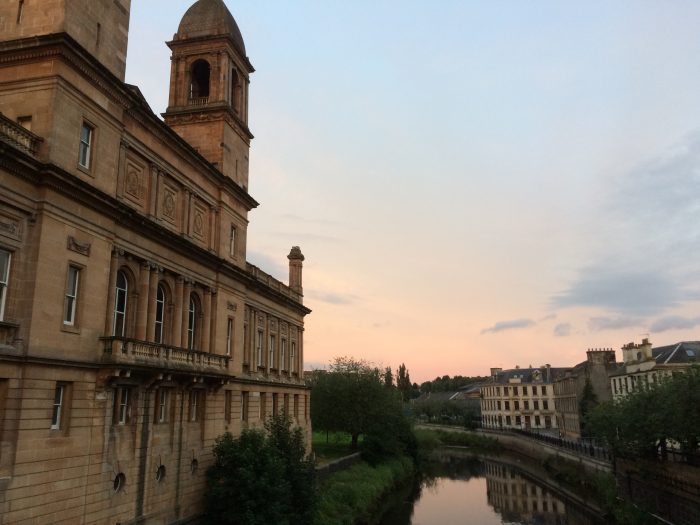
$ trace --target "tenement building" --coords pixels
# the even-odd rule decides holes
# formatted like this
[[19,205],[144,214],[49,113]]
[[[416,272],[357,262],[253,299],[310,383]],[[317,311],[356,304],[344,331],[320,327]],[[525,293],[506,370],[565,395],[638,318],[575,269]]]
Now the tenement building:
[[700,341],[679,342],[675,344],[654,348],[646,337],[641,344],[629,343],[622,347],[623,357],[623,365],[615,372],[610,375],[610,381],[613,398],[617,400],[625,397],[633,391],[655,385],[665,378],[684,371],[698,363],[697,359],[700,352]]
[[591,349],[586,352],[587,359],[566,372],[554,381],[553,386],[554,390],[557,425],[563,437],[578,439],[582,437],[585,415],[598,404],[612,399],[609,375],[617,371],[618,365],[615,360],[615,352],[611,349]]
[[510,428],[530,430],[544,430],[557,428],[553,383],[556,378],[563,374],[566,369],[556,368],[547,365],[537,368],[517,368],[504,371],[500,368],[491,368],[491,380],[480,387],[482,424],[485,428]]
[[258,204],[248,192],[250,131],[248,117],[249,78],[253,71],[239,28],[222,0],[199,0],[186,12],[169,46],[172,52],[168,107],[163,120],[154,114],[137,88],[124,82],[131,0],[0,1],[0,524],[184,523],[201,513],[206,471],[212,460],[211,448],[219,435],[261,425],[269,415],[284,411],[309,434],[309,393],[303,382],[304,318],[310,311],[302,304],[302,252],[295,246],[288,255],[289,285],[280,282],[246,261],[248,213]]

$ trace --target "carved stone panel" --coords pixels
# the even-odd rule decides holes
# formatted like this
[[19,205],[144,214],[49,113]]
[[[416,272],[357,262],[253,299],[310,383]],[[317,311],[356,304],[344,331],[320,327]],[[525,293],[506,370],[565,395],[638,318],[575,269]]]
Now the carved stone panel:
[[146,197],[148,192],[147,190],[149,185],[146,166],[132,156],[127,156],[123,181],[124,186],[123,191],[124,196],[139,208],[145,210],[147,201]]
[[176,226],[179,212],[178,206],[179,200],[178,190],[175,186],[171,185],[166,182],[161,189],[160,202],[159,208],[161,217],[160,218],[174,226]]
[[208,238],[209,224],[209,209],[199,203],[196,203],[192,211],[192,237],[197,240],[206,243]]
[[0,235],[17,241],[21,240],[22,234],[22,222],[19,218],[3,212],[0,212]]

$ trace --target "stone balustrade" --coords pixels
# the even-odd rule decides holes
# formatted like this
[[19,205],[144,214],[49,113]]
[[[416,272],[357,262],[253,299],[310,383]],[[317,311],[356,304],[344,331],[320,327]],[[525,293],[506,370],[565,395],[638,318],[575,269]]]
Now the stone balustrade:
[[229,357],[210,353],[196,351],[160,344],[119,337],[100,338],[104,344],[104,359],[116,364],[143,365],[171,370],[179,370],[195,372],[212,372],[225,373],[228,368]]
[[35,135],[18,124],[9,119],[0,112],[0,140],[11,144],[32,155],[37,153],[39,146],[43,139]]
[[246,262],[246,271],[254,277],[259,282],[264,284],[271,289],[296,300],[301,301],[302,296],[280,281],[269,274],[263,271],[255,265]]

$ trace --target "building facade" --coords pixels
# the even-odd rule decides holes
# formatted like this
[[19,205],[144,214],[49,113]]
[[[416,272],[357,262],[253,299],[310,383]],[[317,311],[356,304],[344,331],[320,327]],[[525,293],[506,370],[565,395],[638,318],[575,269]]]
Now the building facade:
[[491,381],[480,387],[482,423],[484,428],[508,428],[530,430],[545,430],[557,428],[553,383],[565,370],[547,365],[539,368],[517,368],[505,371],[500,368],[491,368]]
[[0,2],[0,524],[66,523],[183,523],[201,514],[206,470],[212,461],[212,447],[220,434],[262,426],[267,416],[285,410],[310,436],[309,393],[303,382],[304,318],[311,311],[303,305],[301,249],[294,247],[289,254],[289,285],[284,284],[246,261],[248,213],[258,204],[248,192],[248,153],[252,136],[248,126],[248,88],[252,69],[239,28],[222,0],[198,0],[186,13],[169,47],[172,51],[169,103],[163,122],[151,110],[138,89],[124,82],[131,0],[42,0],[42,2]]
[[553,386],[554,390],[557,425],[562,437],[578,439],[582,437],[583,415],[599,403],[612,400],[609,376],[617,370],[614,349],[593,349],[586,352],[587,359],[574,367],[555,380]]
[[665,378],[684,371],[698,363],[697,359],[700,352],[700,341],[690,341],[654,348],[649,340],[645,338],[641,344],[629,343],[622,347],[623,355],[623,365],[614,373],[610,377],[610,383],[614,401],[622,399],[634,391],[657,384]]

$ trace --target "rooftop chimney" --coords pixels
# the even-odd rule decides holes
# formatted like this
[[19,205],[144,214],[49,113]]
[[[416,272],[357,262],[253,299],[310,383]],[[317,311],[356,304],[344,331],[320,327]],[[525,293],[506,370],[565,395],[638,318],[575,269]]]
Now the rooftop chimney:
[[293,246],[288,256],[289,262],[289,287],[295,292],[303,295],[302,278],[302,270],[304,258],[299,246]]

